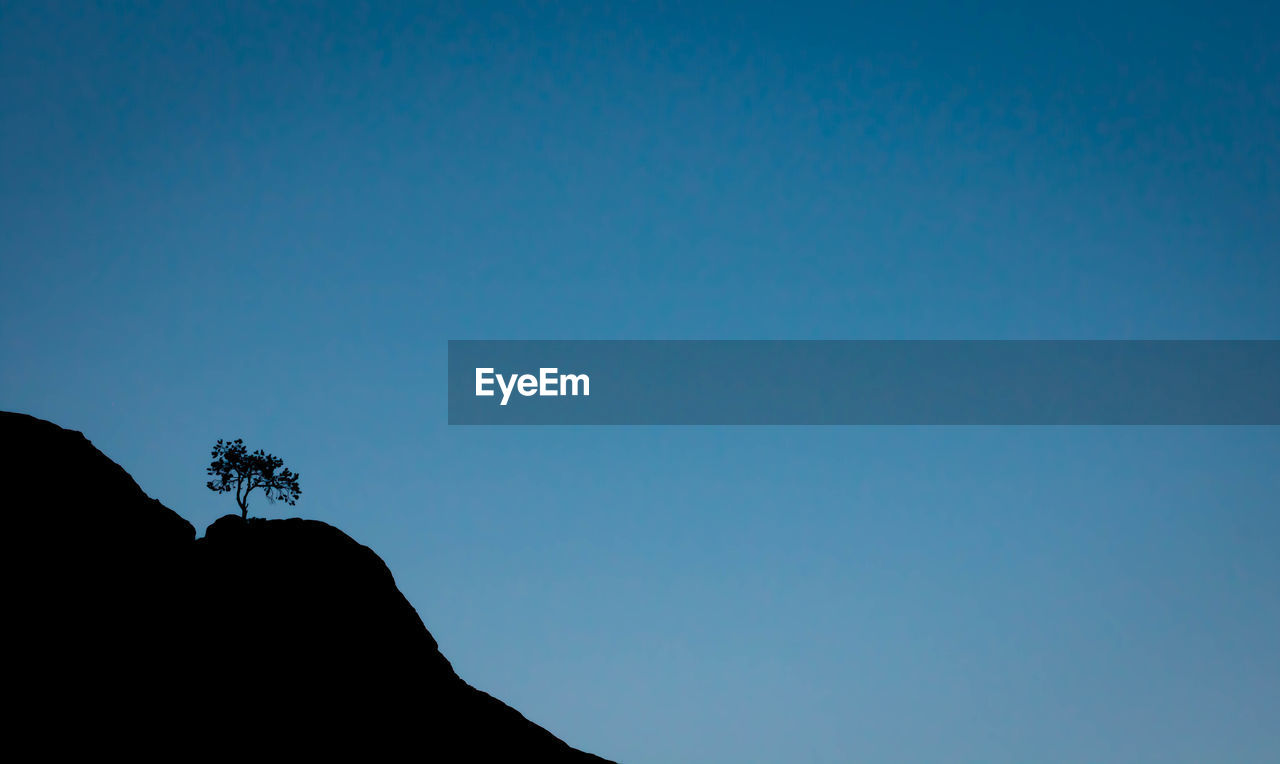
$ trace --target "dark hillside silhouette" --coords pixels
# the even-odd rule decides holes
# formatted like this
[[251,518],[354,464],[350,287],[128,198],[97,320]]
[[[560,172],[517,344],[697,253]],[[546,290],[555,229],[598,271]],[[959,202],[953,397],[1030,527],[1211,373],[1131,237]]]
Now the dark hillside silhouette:
[[199,541],[191,524],[144,493],[130,476],[80,434],[29,416],[0,412],[0,464],[14,528],[5,536],[15,574],[6,620],[15,639],[7,685],[19,708],[9,727],[46,749],[67,753],[127,751],[131,757],[181,759],[211,752],[252,759],[270,754],[294,757],[348,752],[436,761],[516,761],[601,762],[605,760],[574,749],[501,702],[465,683],[453,670],[413,607],[396,588],[391,572],[376,554],[328,524],[306,520],[247,520],[231,514],[212,524]]

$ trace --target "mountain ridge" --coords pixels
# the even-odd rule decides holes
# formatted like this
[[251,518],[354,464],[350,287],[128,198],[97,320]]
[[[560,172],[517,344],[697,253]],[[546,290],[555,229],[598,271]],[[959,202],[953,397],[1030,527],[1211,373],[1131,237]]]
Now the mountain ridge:
[[380,556],[328,523],[300,518],[243,521],[237,514],[221,517],[198,539],[193,525],[145,492],[125,470],[98,450],[83,434],[25,414],[0,412],[0,473],[18,510],[10,558],[20,584],[9,613],[16,628],[18,664],[13,689],[24,701],[21,721],[27,734],[57,737],[65,747],[69,728],[96,746],[123,745],[161,755],[179,740],[203,740],[210,749],[330,753],[336,750],[419,751],[433,761],[608,761],[573,748],[511,707],[461,680]]

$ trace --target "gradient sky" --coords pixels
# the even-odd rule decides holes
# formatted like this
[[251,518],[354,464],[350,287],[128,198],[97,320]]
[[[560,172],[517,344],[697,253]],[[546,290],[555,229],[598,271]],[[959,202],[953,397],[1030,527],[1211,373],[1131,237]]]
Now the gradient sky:
[[576,746],[625,762],[1273,762],[1280,758],[1280,435],[1275,428],[785,428],[451,428],[445,424],[447,339],[1151,339],[1280,339],[1280,11],[1264,3],[896,4],[630,4],[0,3],[0,405],[82,431],[154,496],[202,528],[235,505],[203,488],[212,441],[238,437],[281,456],[302,478],[297,508],[252,504],[256,516],[308,516],[335,524],[382,556],[460,674]]

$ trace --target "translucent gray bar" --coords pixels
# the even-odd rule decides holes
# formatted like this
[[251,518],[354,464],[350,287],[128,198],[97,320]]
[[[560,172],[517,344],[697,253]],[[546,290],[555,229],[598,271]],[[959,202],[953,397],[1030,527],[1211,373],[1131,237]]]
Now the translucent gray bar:
[[[1280,341],[453,341],[449,342],[449,423],[460,425],[544,425],[548,424],[851,425],[1215,425],[1280,424]],[[477,368],[483,389],[493,394],[477,396]]]

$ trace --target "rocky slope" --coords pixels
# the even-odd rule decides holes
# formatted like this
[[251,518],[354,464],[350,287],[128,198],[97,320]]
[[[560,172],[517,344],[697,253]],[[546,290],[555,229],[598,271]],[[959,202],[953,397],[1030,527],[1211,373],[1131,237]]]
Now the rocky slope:
[[10,695],[22,701],[13,729],[58,752],[126,750],[143,757],[187,757],[194,749],[207,753],[315,755],[350,752],[434,761],[606,761],[574,749],[506,705],[460,680],[378,555],[329,524],[299,519],[243,522],[234,514],[216,521],[198,541],[192,524],[144,493],[134,480],[80,434],[29,416],[0,412],[0,472],[9,497],[11,531],[5,536],[11,567],[7,623],[13,636],[8,674]]

